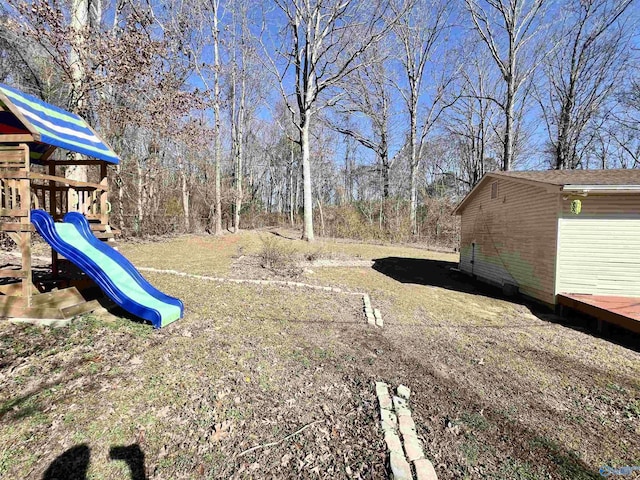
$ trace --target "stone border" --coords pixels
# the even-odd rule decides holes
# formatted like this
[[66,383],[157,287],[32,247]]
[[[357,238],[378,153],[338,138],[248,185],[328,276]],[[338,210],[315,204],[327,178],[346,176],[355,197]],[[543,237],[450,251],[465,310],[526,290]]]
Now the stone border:
[[[214,277],[187,273],[169,269],[158,269],[151,267],[137,267],[137,270],[158,273],[169,274],[204,280],[222,282],[235,283],[240,284],[244,283],[260,285],[272,285],[319,290],[335,293],[344,293],[344,294],[361,296],[363,300],[365,318],[368,325],[374,326],[382,328],[384,325],[380,310],[372,308],[370,298],[367,293],[346,291],[337,287],[323,286],[290,281],[266,280],[242,279],[235,279],[220,277]],[[40,256],[32,255],[32,259],[36,259],[49,262],[51,258]],[[19,253],[11,251],[4,254],[18,257]]]
[[[399,385],[396,390],[397,395],[390,396],[388,383],[376,382],[375,387],[380,409],[381,427],[384,433],[384,437],[389,453],[389,478],[393,480],[437,480],[437,475],[431,462],[425,458],[422,446],[417,434],[415,424],[411,416],[411,412],[409,407],[410,389],[403,385]],[[399,436],[402,435],[402,443]]]
[[242,279],[237,279],[221,277],[216,277],[194,274],[167,269],[158,269],[151,267],[137,267],[139,271],[167,274],[202,280],[213,281],[224,283],[249,284],[260,285],[274,285],[283,287],[304,288],[335,293],[361,296],[363,300],[365,317],[368,324],[373,326],[382,327],[383,323],[380,310],[372,308],[370,298],[367,293],[346,291],[337,287],[323,286],[290,281],[268,280]]

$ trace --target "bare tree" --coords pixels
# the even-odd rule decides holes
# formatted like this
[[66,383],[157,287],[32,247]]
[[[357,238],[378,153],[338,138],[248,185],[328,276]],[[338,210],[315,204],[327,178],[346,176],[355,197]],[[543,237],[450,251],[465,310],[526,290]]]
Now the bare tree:
[[490,159],[495,159],[496,155],[492,148],[497,132],[495,124],[495,118],[498,112],[496,106],[490,99],[496,97],[496,82],[491,76],[486,64],[486,60],[480,56],[469,58],[460,76],[459,96],[449,112],[446,128],[453,136],[458,158],[458,181],[462,183],[467,191],[477,184],[485,173],[493,167]]
[[[454,77],[450,69],[451,65],[444,61],[444,52],[439,51],[445,32],[450,25],[452,11],[450,2],[443,0],[417,0],[399,16],[399,20],[395,23],[394,30],[401,46],[400,61],[404,84],[398,84],[398,88],[404,100],[409,119],[408,138],[408,158],[410,170],[410,218],[412,233],[417,234],[417,215],[418,195],[417,184],[418,168],[425,141],[433,127],[449,104],[444,103],[445,94]],[[440,64],[433,59],[437,51],[441,55]],[[428,65],[431,78],[426,82],[426,72]]]
[[630,74],[635,73],[636,77],[631,79],[616,95],[614,105],[607,109],[605,117],[601,127],[596,131],[600,134],[597,139],[603,153],[602,157],[607,156],[608,162],[602,161],[602,168],[640,168],[640,79],[638,63],[637,60],[630,62]]
[[231,47],[231,78],[230,83],[231,93],[230,97],[231,109],[230,115],[231,121],[232,150],[234,161],[234,178],[235,186],[233,210],[233,228],[235,233],[239,233],[240,225],[240,212],[242,205],[243,150],[246,106],[247,72],[247,64],[249,52],[249,35],[247,23],[247,6],[245,2],[237,2],[235,6],[238,11],[234,12],[232,25],[233,33],[233,43]]
[[628,56],[626,52],[630,33],[621,17],[634,0],[572,0],[562,7],[561,16],[564,20],[562,27],[557,34],[559,46],[547,59],[545,66],[547,92],[541,103],[553,150],[553,167],[557,169],[571,169],[579,166],[581,155],[579,149],[587,126],[595,117],[603,103],[618,84]]
[[395,158],[390,158],[389,152],[390,134],[390,123],[392,112],[391,84],[384,60],[377,60],[373,58],[365,66],[346,78],[343,90],[344,94],[336,109],[338,113],[345,121],[327,119],[330,126],[335,130],[354,139],[363,146],[375,153],[377,162],[382,178],[382,197],[386,200],[389,196],[390,178],[389,173]]
[[212,18],[212,37],[214,57],[214,75],[213,98],[213,106],[215,118],[214,123],[213,141],[215,178],[215,235],[222,235],[222,212],[221,189],[221,135],[220,82],[220,54],[219,49],[220,39],[219,22],[220,0],[211,0]]
[[240,214],[243,202],[243,186],[246,155],[247,129],[250,124],[256,125],[256,112],[268,94],[265,89],[268,84],[265,78],[265,73],[259,55],[259,45],[255,41],[250,28],[250,12],[251,2],[247,0],[236,0],[227,4],[226,8],[230,10],[232,19],[228,27],[230,34],[227,41],[230,59],[229,78],[228,82],[230,91],[228,101],[230,105],[231,133],[231,146],[233,161],[233,193],[232,218],[234,231],[238,232],[240,228]]
[[[86,116],[88,107],[87,102],[88,90],[85,84],[86,80],[86,70],[91,66],[86,64],[87,54],[83,51],[87,48],[85,40],[90,31],[91,27],[99,23],[101,12],[100,5],[90,0],[73,0],[71,6],[70,19],[70,26],[73,33],[73,40],[69,53],[69,63],[72,77],[71,102],[72,110]],[[88,170],[88,165],[74,165],[68,167],[65,173],[66,178],[87,182]],[[69,194],[69,211],[73,209],[71,197]],[[93,18],[90,22],[90,10]],[[79,158],[80,154],[74,155]]]
[[[285,61],[269,57],[268,65],[278,80],[280,91],[290,113],[291,119],[298,131],[298,141],[302,154],[304,223],[302,238],[310,242],[314,240],[310,150],[310,128],[319,108],[319,100],[322,95],[329,95],[329,91],[343,78],[363,66],[363,54],[381,39],[389,29],[390,22],[384,22],[387,7],[384,2],[359,2],[355,0],[276,0],[276,4],[285,17],[286,27],[284,43],[278,51]],[[287,88],[293,76],[293,88]],[[336,99],[327,99],[330,105]]]
[[505,91],[502,99],[493,99],[504,112],[504,121],[502,169],[506,171],[511,169],[514,162],[514,149],[516,125],[516,115],[515,111],[521,89],[537,68],[545,52],[534,42],[542,31],[542,21],[544,0],[465,0],[466,7],[471,17],[476,32],[489,51],[499,70],[505,85]]

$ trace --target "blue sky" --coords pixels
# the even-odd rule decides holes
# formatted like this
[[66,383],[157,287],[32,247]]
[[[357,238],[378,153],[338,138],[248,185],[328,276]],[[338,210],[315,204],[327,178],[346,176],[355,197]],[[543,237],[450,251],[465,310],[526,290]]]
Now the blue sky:
[[[425,73],[425,88],[421,95],[421,103],[428,104],[432,93],[429,87],[433,85],[430,75],[441,67],[438,62],[443,60],[447,51],[451,51],[461,46],[465,38],[470,38],[477,48],[478,55],[489,55],[485,46],[480,42],[476,33],[471,30],[471,21],[466,12],[460,12],[459,18],[451,29],[447,43],[443,43]],[[284,15],[275,7],[257,8],[260,4],[256,3],[256,7],[251,10],[250,26],[255,35],[259,32],[261,19],[265,19],[265,29],[263,36],[270,55],[276,59],[279,68],[283,68],[283,60],[276,55],[274,49],[281,39],[281,32],[285,24]],[[540,118],[540,113],[535,101],[530,101],[524,113],[524,123],[527,128],[528,142],[536,147],[537,152],[523,167],[542,167],[544,163],[543,156],[538,152],[547,139],[547,132]],[[394,155],[402,146],[408,126],[408,120],[402,100],[397,90],[392,89],[394,120],[390,126],[391,139],[390,156]],[[274,87],[268,93],[265,104],[258,107],[256,111],[257,117],[266,121],[272,120],[272,106],[282,100],[279,91]],[[390,71],[395,77],[400,87],[406,86],[406,82],[397,62],[389,62]],[[549,12],[546,21],[551,28],[558,17],[557,2],[550,4],[554,7]],[[640,11],[637,2],[628,12],[628,20],[637,24]],[[229,26],[232,16],[223,8],[221,19],[221,30]],[[290,74],[285,79],[287,93],[293,93],[294,77]],[[212,64],[211,48],[207,48],[202,55],[202,62]],[[360,157],[373,162],[373,154],[362,147]],[[344,157],[344,149],[338,145],[336,153],[336,161],[342,162]],[[225,47],[221,50],[223,64],[229,60],[229,54]],[[195,75],[191,80],[193,86],[202,87],[202,81]],[[634,48],[638,49],[640,44],[637,32],[631,41]],[[366,130],[366,121],[360,121],[362,128]],[[497,70],[493,64],[494,75],[497,75]],[[358,122],[357,116],[353,119]]]

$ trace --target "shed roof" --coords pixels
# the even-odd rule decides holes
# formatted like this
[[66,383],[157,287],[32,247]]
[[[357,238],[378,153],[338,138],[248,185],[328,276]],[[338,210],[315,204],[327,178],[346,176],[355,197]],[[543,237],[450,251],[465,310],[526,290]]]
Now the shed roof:
[[537,171],[510,171],[506,172],[500,171],[487,173],[483,177],[458,205],[454,210],[453,214],[461,214],[464,208],[480,188],[489,181],[502,177],[506,177],[512,180],[541,186],[553,191],[562,192],[588,191],[604,193],[619,192],[640,192],[640,169],[611,169],[607,170],[559,170]]
[[9,86],[0,83],[0,110],[0,134],[31,134],[35,141],[29,143],[33,161],[37,161],[50,146],[59,147],[111,163],[115,164],[119,163],[119,157],[93,130],[86,121],[76,114],[69,112]]

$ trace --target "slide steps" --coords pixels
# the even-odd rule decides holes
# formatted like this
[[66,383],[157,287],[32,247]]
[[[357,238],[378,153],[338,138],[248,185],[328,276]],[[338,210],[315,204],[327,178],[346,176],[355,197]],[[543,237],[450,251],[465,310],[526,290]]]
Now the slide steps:
[[101,304],[95,300],[87,301],[74,286],[65,289],[34,295],[30,298],[30,305],[28,305],[25,298],[16,296],[6,297],[0,297],[0,305],[1,313],[7,316],[21,318],[66,320],[78,315],[91,312],[101,307]]

